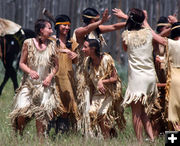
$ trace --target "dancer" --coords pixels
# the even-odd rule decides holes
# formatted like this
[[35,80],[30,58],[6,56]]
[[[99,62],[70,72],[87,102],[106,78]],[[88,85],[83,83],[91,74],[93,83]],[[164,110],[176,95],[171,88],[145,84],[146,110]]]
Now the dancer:
[[[166,32],[166,34],[168,34],[167,32],[171,32],[170,33],[170,39],[165,38],[158,35],[152,30],[147,21],[147,19],[145,19],[144,25],[150,28],[152,32],[154,40],[163,45],[166,46],[167,70],[168,70],[167,75],[166,91],[166,95],[167,105],[166,104],[167,112],[167,119],[169,123],[169,130],[174,130],[179,131],[180,129],[180,119],[179,115],[180,105],[178,104],[180,100],[179,96],[179,92],[178,88],[180,85],[178,80],[179,76],[179,67],[180,63],[179,62],[179,58],[180,54],[178,50],[179,46],[180,34],[180,22],[177,22],[177,18],[173,15],[174,16],[170,15],[169,17],[168,15],[169,22],[172,23],[171,30],[172,31],[169,31],[169,28]],[[146,15],[148,14],[146,13],[145,13]]]
[[[122,22],[110,25],[101,25],[104,23],[110,18],[107,8],[103,13],[101,20],[100,18],[100,14],[93,8],[86,8],[82,13],[82,19],[85,25],[76,29],[74,32],[74,36],[73,37],[79,44],[79,49],[77,49],[78,57],[79,55],[76,70],[77,92],[78,106],[78,108],[79,110],[82,118],[81,119],[79,122],[78,126],[81,131],[82,131],[83,135],[87,135],[89,131],[89,127],[88,123],[90,123],[89,115],[90,99],[89,94],[87,89],[85,89],[84,81],[84,77],[83,66],[84,56],[81,50],[85,40],[89,38],[90,39],[99,39],[101,42],[102,47],[103,47],[107,44],[106,43],[102,35],[104,33],[112,31],[123,28],[125,26],[125,22]],[[87,91],[85,92],[81,92],[85,90]]]
[[[154,139],[151,122],[148,116],[148,113],[153,103],[153,99],[157,96],[156,75],[153,60],[152,50],[153,52],[152,41],[153,39],[151,31],[149,28],[144,28],[142,25],[145,18],[144,11],[137,9],[133,8],[129,10],[128,16],[122,15],[122,17],[127,18],[126,26],[127,30],[124,31],[122,35],[123,41],[123,46],[124,50],[128,52],[128,87],[127,87],[123,103],[124,106],[131,105],[132,113],[133,124],[137,139],[140,143],[143,141],[142,134],[142,126],[144,126],[146,132],[153,142]],[[120,10],[119,16],[120,18],[122,13]]]
[[[122,95],[121,86],[121,81],[117,73],[114,62],[112,58],[109,54],[100,52],[100,48],[101,46],[99,41],[95,39],[88,39],[84,42],[84,46],[82,50],[86,57],[84,67],[85,77],[85,81],[87,86],[90,93],[90,97],[91,101],[89,112],[90,118],[91,128],[94,135],[102,134],[105,139],[108,138],[112,137],[117,136],[117,133],[115,128],[116,124],[121,130],[125,124],[125,120],[123,114],[124,110],[122,106],[121,105],[123,99],[121,93]],[[100,127],[100,131],[98,127]]]
[[66,121],[66,130],[70,129],[69,128],[69,123],[75,131],[76,127],[76,124],[79,117],[77,105],[75,97],[76,97],[75,84],[73,65],[73,63],[77,63],[77,55],[75,52],[78,46],[78,43],[71,38],[70,37],[70,28],[71,22],[70,18],[66,15],[57,15],[55,19],[56,21],[55,25],[56,35],[56,43],[58,54],[59,69],[55,77],[56,84],[60,95],[61,100],[66,112],[57,119],[57,124],[59,128],[62,127],[60,123],[64,121]]
[[44,136],[49,121],[55,116],[63,110],[59,103],[60,103],[57,90],[56,89],[54,77],[58,69],[58,63],[56,55],[56,48],[53,42],[47,38],[52,34],[52,27],[49,21],[42,19],[38,19],[35,24],[35,31],[38,37],[34,38],[25,40],[23,46],[19,65],[24,73],[20,86],[14,98],[14,108],[10,115],[10,116],[14,130],[22,135],[25,127],[28,121],[35,117],[36,123],[37,135],[40,137]]
[[[165,93],[166,79],[166,69],[165,64],[166,60],[165,55],[165,46],[162,45],[153,41],[153,51],[155,68],[158,79],[157,85],[158,89],[158,93],[159,95],[155,100],[153,107],[151,111],[151,115],[150,118],[152,123],[153,133],[154,131],[154,136],[157,137],[160,133],[164,133],[167,126],[167,123],[165,117],[165,97],[166,91]],[[168,21],[168,17],[161,16],[158,21],[157,24],[156,32],[159,34],[160,34],[165,30],[171,26],[171,25]]]

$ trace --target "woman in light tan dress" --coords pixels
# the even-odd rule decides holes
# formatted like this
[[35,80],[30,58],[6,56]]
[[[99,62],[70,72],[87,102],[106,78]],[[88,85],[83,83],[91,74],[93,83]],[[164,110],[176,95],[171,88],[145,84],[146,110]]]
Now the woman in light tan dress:
[[[66,112],[61,116],[59,118],[63,119],[68,122],[67,123],[67,129],[68,127],[68,123],[72,124],[73,128],[76,124],[79,118],[76,100],[75,81],[74,76],[73,63],[76,63],[77,59],[77,54],[75,53],[77,46],[78,48],[78,43],[70,37],[70,27],[71,23],[70,18],[66,15],[57,15],[55,19],[56,19],[55,29],[56,31],[56,43],[58,54],[59,69],[55,77],[57,88],[59,92],[62,103]],[[57,122],[60,121],[59,119]]]

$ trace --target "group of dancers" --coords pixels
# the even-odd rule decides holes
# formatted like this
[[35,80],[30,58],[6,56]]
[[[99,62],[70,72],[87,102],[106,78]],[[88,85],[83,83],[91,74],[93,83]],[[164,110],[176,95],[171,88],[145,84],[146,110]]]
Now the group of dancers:
[[[84,25],[74,30],[73,37],[70,36],[70,31],[71,19],[66,15],[57,15],[55,25],[56,35],[52,35],[52,25],[50,21],[43,19],[38,19],[35,24],[35,31],[38,37],[25,40],[22,49],[21,57],[19,65],[24,73],[20,86],[17,90],[14,97],[13,110],[10,114],[10,116],[14,130],[22,135],[26,125],[34,116],[36,120],[37,133],[39,137],[45,136],[51,124],[55,123],[56,134],[63,129],[63,124],[67,132],[70,128],[74,131],[78,131],[84,136],[98,137],[106,139],[116,137],[118,133],[118,128],[121,132],[125,128],[126,122],[124,115],[124,108],[130,105],[132,110],[132,119],[135,133],[139,142],[143,142],[142,128],[144,128],[151,141],[160,133],[155,127],[160,124],[159,119],[163,119],[164,123],[168,123],[167,129],[180,130],[180,101],[178,88],[180,84],[179,77],[180,59],[180,52],[178,49],[180,45],[180,25],[175,16],[169,15],[167,22],[158,24],[165,30],[158,34],[152,30],[147,21],[147,12],[139,9],[134,8],[130,9],[127,15],[120,10],[116,8],[112,10],[115,16],[120,19],[124,19],[127,21],[108,25],[104,25],[110,18],[107,8],[101,16],[94,8],[86,8],[82,13],[82,18]],[[110,54],[101,51],[106,43],[102,35],[104,33],[113,31],[125,28],[122,34],[122,44],[124,51],[127,51],[128,57],[128,85],[124,97],[122,93],[122,83],[116,69],[114,61]],[[164,76],[168,79],[160,80]],[[163,46],[163,52],[159,46]],[[154,44],[159,47],[154,48]],[[164,100],[164,105],[160,102]],[[164,64],[164,68],[160,67]]]

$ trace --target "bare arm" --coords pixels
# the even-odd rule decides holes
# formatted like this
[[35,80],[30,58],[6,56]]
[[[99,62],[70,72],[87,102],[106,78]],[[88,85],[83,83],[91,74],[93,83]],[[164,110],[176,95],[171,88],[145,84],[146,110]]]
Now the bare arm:
[[111,74],[111,77],[108,79],[103,79],[102,82],[104,84],[115,83],[117,80],[117,73],[115,69],[114,69]]
[[22,50],[21,56],[19,64],[20,67],[23,71],[24,72],[30,75],[32,79],[38,79],[39,77],[38,73],[37,72],[30,69],[27,65],[28,50],[28,45],[26,41],[23,45]]
[[[171,23],[172,24],[178,21],[175,14],[174,15],[170,15],[168,16],[168,20],[170,24],[171,27]],[[164,30],[158,35],[160,35],[164,37],[166,37],[170,35],[171,29],[172,28],[168,28]]]
[[103,15],[102,19],[99,20],[95,22],[91,23],[88,25],[84,27],[77,28],[75,32],[77,40],[78,43],[82,43],[82,42],[87,34],[91,32],[96,29],[99,25],[107,21],[109,18],[110,17],[108,13],[108,10],[106,9],[103,14]]
[[147,21],[147,13],[148,12],[144,11],[145,17],[145,21],[144,19],[143,25],[148,28],[150,28],[153,36],[153,40],[157,42],[158,43],[159,43],[164,46],[168,45],[167,44],[167,39],[166,39],[163,37],[162,37],[154,32],[154,31],[150,26]]
[[168,28],[164,30],[159,34],[159,35],[163,37],[168,37],[170,35],[171,29],[172,28]]
[[[101,25],[99,26],[101,33],[104,33],[114,31],[120,29],[122,29],[124,26],[125,28],[126,22],[118,22],[120,23],[116,23],[111,25]],[[123,13],[121,9],[118,9],[116,8],[111,11],[115,12],[112,14],[118,17],[118,18],[127,19],[128,19],[128,16],[124,13]]]
[[128,19],[128,15],[127,15],[120,9],[114,8],[113,10],[112,8],[113,14],[113,15],[117,16],[119,19],[123,19],[127,20]]
[[120,23],[116,23],[111,25],[100,25],[99,28],[102,34],[103,33],[114,31],[120,29],[121,29],[125,26],[126,22],[118,22]]
[[21,56],[20,60],[19,65],[22,71],[27,72],[25,73],[30,73],[30,68],[26,65],[27,61],[28,51],[27,47],[28,49],[27,43],[24,43],[22,49]]

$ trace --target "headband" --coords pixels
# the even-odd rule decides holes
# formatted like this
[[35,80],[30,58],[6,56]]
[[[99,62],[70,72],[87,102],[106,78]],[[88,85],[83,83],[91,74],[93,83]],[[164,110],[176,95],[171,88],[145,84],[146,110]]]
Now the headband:
[[158,22],[157,27],[160,26],[171,26],[171,24],[169,23],[159,23]]
[[89,18],[100,18],[100,16],[95,16],[83,15],[84,17]]
[[62,24],[66,25],[68,25],[72,24],[68,21],[64,22],[56,22],[55,26],[56,25]]
[[170,29],[172,30],[178,28],[180,28],[180,25],[178,25],[172,28]]

